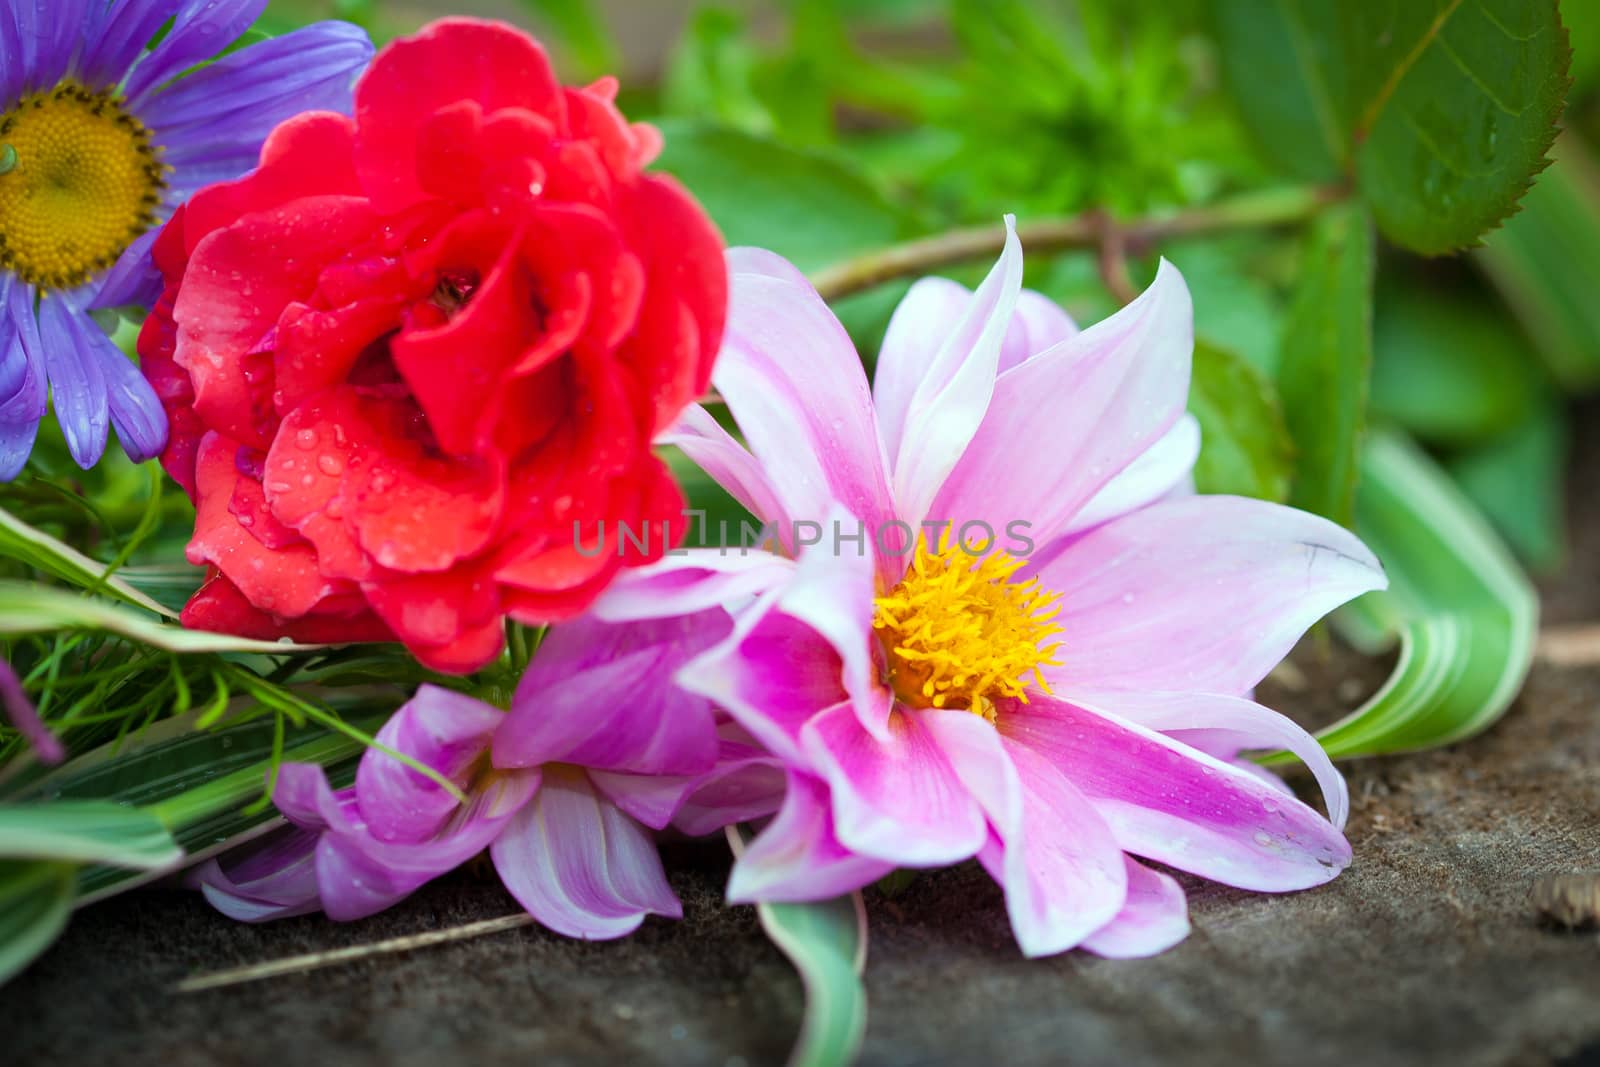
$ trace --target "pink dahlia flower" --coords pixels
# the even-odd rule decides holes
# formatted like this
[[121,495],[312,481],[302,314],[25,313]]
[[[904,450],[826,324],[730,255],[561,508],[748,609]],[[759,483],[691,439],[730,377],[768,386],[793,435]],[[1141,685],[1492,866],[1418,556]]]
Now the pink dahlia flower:
[[590,939],[621,937],[638,927],[647,913],[678,917],[682,909],[665,879],[651,831],[672,824],[694,834],[772,812],[783,784],[768,758],[726,723],[719,724],[705,699],[674,687],[669,680],[685,661],[730,633],[727,613],[710,609],[667,621],[616,624],[584,619],[550,633],[517,690],[510,713],[448,689],[425,685],[379,731],[379,742],[437,771],[467,795],[464,803],[434,781],[375,748],[362,757],[353,786],[335,791],[318,765],[289,763],[281,766],[273,800],[294,827],[263,846],[203,865],[190,878],[222,912],[244,921],[259,921],[321,909],[336,920],[358,919],[382,910],[487,848],[507,889],[540,923],[561,934]]
[[[1329,880],[1348,864],[1345,784],[1309,734],[1251,699],[1252,689],[1313,622],[1340,603],[1386,584],[1377,560],[1352,533],[1313,515],[1258,500],[1193,495],[1189,474],[1200,442],[1186,408],[1192,348],[1192,305],[1179,271],[1164,262],[1149,290],[1120,312],[1081,333],[1050,301],[1021,289],[1022,255],[1009,221],[1005,253],[976,293],[937,278],[915,284],[893,317],[870,390],[847,334],[805,278],[782,258],[754,249],[731,250],[731,321],[713,379],[748,442],[748,450],[697,408],[687,414],[672,439],[772,529],[776,553],[705,550],[666,559],[620,581],[595,607],[606,613],[692,611],[754,595],[728,635],[678,674],[678,681],[730,715],[783,765],[789,781],[781,810],[736,863],[728,892],[733,901],[818,899],[856,888],[897,867],[933,867],[977,857],[1003,888],[1018,943],[1031,956],[1082,946],[1109,957],[1154,954],[1184,938],[1189,924],[1180,885],[1142,859],[1259,892],[1303,889]],[[1251,748],[1287,748],[1302,756],[1323,786],[1328,818],[1237,757]]]

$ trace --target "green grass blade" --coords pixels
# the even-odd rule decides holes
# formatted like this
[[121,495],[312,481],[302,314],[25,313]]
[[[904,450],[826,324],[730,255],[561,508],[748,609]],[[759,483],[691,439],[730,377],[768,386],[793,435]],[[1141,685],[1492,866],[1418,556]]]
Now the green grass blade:
[[83,588],[108,593],[130,604],[171,618],[175,613],[108,570],[107,566],[89,557],[56,538],[28,524],[4,508],[0,506],[0,555],[8,556],[33,568]]
[[8,635],[51,632],[59,630],[76,629],[110,632],[169,652],[246,652],[273,654],[317,650],[322,646],[256,640],[188,629],[155,621],[119,605],[81,597],[59,589],[19,581],[0,581],[0,634]]
[[0,860],[0,985],[10,980],[49,947],[64,929],[72,908],[74,889],[74,866],[66,863],[32,860]]
[[184,852],[161,821],[146,811],[105,800],[59,800],[45,803],[0,805],[0,855],[19,858],[94,863],[144,870],[155,870],[173,866],[182,859]]

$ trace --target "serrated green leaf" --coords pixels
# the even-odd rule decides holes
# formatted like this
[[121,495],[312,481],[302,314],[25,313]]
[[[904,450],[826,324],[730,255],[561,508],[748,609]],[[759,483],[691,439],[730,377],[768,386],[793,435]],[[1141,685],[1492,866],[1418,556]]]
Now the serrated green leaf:
[[1202,447],[1194,472],[1199,492],[1246,495],[1280,502],[1287,498],[1293,461],[1293,448],[1273,382],[1239,356],[1203,341],[1196,341],[1188,408],[1200,422]]
[[5,983],[20,972],[54,942],[64,928],[72,909],[74,890],[74,867],[68,863],[0,859],[0,984]]
[[1356,530],[1385,564],[1391,583],[1388,590],[1368,594],[1335,614],[1335,623],[1356,645],[1373,652],[1398,640],[1400,657],[1384,687],[1353,714],[1317,734],[1330,755],[1345,758],[1427,748],[1459,741],[1483,730],[1503,714],[1520,689],[1532,661],[1539,612],[1536,592],[1485,521],[1432,460],[1399,433],[1375,433],[1364,448]]
[[1544,373],[1527,358],[1527,341],[1503,308],[1481,291],[1433,288],[1402,277],[1386,277],[1380,289],[1374,323],[1371,411],[1374,420],[1391,422],[1430,444],[1462,446],[1500,436],[1530,417],[1542,398]]
[[1465,495],[1483,512],[1519,556],[1537,571],[1550,572],[1559,567],[1565,555],[1564,503],[1569,434],[1566,413],[1561,405],[1550,401],[1536,409],[1521,423],[1500,436],[1451,456],[1445,466]]
[[1600,384],[1600,246],[1600,164],[1591,148],[1575,131],[1567,131],[1551,152],[1556,162],[1538,178],[1523,201],[1521,210],[1488,238],[1473,257],[1512,309],[1546,367],[1567,389],[1588,389]]
[[56,538],[28,524],[4,508],[0,506],[0,553],[33,568],[85,589],[96,589],[154,613],[171,617],[174,613],[114,574],[107,577],[105,565],[87,556]]
[[854,254],[893,243],[914,233],[914,219],[843,157],[797,150],[739,130],[687,120],[667,120],[659,124],[666,143],[657,167],[679,178],[705,207],[730,245],[753,245],[780,253],[802,270],[814,270]]
[[16,581],[0,581],[0,634],[26,634],[78,629],[111,632],[169,652],[244,652],[271,654],[310,651],[323,647],[256,640],[184,628],[154,621],[130,609],[44,586]]
[[[788,1067],[835,1067],[855,1062],[864,1037],[867,1017],[866,993],[860,977],[865,963],[867,935],[865,905],[859,892],[829,901],[799,904],[759,904],[756,909],[764,931],[798,970],[807,996],[802,1028],[788,1060]],[[745,830],[729,826],[726,835],[737,856],[746,842]]]
[[1354,494],[1361,437],[1364,428],[1371,354],[1371,330],[1374,251],[1369,219],[1357,205],[1331,208],[1318,222],[1305,254],[1301,279],[1285,326],[1279,362],[1278,383],[1287,425],[1296,448],[1297,464],[1290,499],[1295,506],[1348,523]]
[[172,866],[181,860],[184,853],[162,822],[140,809],[102,800],[59,800],[46,803],[0,805],[0,856],[17,858],[103,864],[143,870],[155,870]]
[[1319,178],[1352,177],[1386,238],[1420,253],[1439,254],[1470,245],[1510,214],[1548,151],[1563,104],[1570,53],[1554,0],[1417,0],[1381,4],[1343,0],[1215,0],[1215,23],[1222,48],[1224,69],[1238,106],[1268,159],[1299,175]]

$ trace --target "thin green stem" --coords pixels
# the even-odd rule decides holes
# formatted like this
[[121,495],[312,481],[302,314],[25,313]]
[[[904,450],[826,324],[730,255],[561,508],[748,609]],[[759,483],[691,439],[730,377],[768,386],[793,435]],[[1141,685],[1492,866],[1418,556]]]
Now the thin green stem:
[[[1341,186],[1302,186],[1258,192],[1162,216],[1116,224],[1101,210],[1068,217],[1027,222],[1016,227],[1019,240],[1029,252],[1046,254],[1071,250],[1118,247],[1127,254],[1138,254],[1168,240],[1210,233],[1289,226],[1307,222],[1324,208],[1346,198],[1349,191]],[[811,280],[824,299],[832,301],[899,278],[924,274],[933,269],[997,256],[1004,245],[1004,231],[995,225],[959,229],[875,251],[814,273]]]

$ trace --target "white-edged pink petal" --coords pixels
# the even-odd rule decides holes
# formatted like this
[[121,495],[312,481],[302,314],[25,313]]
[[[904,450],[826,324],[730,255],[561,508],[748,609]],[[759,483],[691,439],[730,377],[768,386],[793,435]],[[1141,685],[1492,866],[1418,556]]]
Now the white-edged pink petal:
[[673,817],[672,825],[685,834],[698,836],[714,832],[732,824],[766,817],[777,811],[785,794],[786,772],[782,762],[751,741],[735,741],[724,737],[717,767],[699,779],[694,789],[683,801]]
[[[1349,814],[1348,784],[1313,735],[1282,714],[1245,698],[1217,694],[1119,691],[1093,692],[1074,688],[1069,699],[1080,706],[1109,713],[1188,743],[1192,734],[1203,733],[1204,743],[1194,746],[1231,763],[1241,750],[1286,750],[1298,756],[1319,783],[1332,825],[1342,829]],[[1272,779],[1281,788],[1281,780]]]
[[938,866],[973,857],[983,844],[987,831],[983,811],[917,713],[903,710],[890,715],[886,740],[869,735],[848,705],[841,705],[813,718],[800,730],[804,753],[831,790],[834,832],[842,845],[854,852],[902,866]]
[[777,490],[771,483],[759,462],[743,445],[724,429],[706,409],[696,403],[686,408],[675,425],[657,443],[676,447],[709,475],[753,515],[765,522],[776,522],[784,526],[791,517],[785,513]]
[[583,772],[566,769],[547,775],[535,797],[517,815],[490,847],[494,863],[508,891],[543,925],[566,936],[594,940],[622,937],[637,928],[648,913],[681,918],[681,906],[666,880],[653,839],[646,830],[598,793]]
[[857,854],[840,843],[832,830],[832,810],[827,786],[816,778],[797,772],[790,775],[779,813],[744,850],[733,865],[726,896],[731,903],[784,902],[825,900],[854,891],[893,871],[894,864]]
[[1078,533],[1162,499],[1189,482],[1202,445],[1199,423],[1192,414],[1184,414],[1169,430],[1099,491],[1068,523],[1065,534]]
[[1341,833],[1315,810],[1234,766],[1127,720],[1036,694],[1029,703],[1009,706],[997,724],[1015,758],[1018,748],[1028,748],[1062,773],[1091,801],[1124,850],[1235,887],[1270,892],[1304,889],[1334,878],[1351,860],[1350,846]]
[[1260,500],[1223,496],[1197,496],[1164,501],[1103,524],[1076,538],[1037,572],[1043,586],[1062,595],[1063,665],[1046,670],[1052,686],[1069,696],[1075,688],[1247,693],[1278,663],[1310,625],[1344,602],[1388,584],[1377,559],[1355,535],[1324,518]]
[[999,369],[1002,373],[1049,349],[1080,332],[1078,326],[1068,314],[1052,300],[1033,290],[1024,289],[1020,294],[1013,317],[1000,353]]
[[929,515],[931,505],[984,422],[996,389],[999,357],[1021,289],[1022,251],[1016,237],[1014,216],[1005,216],[1006,238],[1003,253],[933,357],[907,403],[901,435],[894,453],[892,483],[896,517],[916,527]]
[[746,552],[735,546],[725,549],[687,549],[645,566],[623,569],[590,608],[588,614],[605,622],[620,622],[688,615],[716,607],[734,609],[788,581],[794,570],[794,561],[753,547]]
[[1128,882],[1126,900],[1120,912],[1109,922],[1083,940],[1080,947],[1103,957],[1115,959],[1144,958],[1164,952],[1186,938],[1190,930],[1186,898],[1182,889],[1171,876],[1151,869],[1131,858],[1126,858]]
[[1121,311],[1003,373],[996,381],[986,417],[936,498],[931,514],[957,522],[984,520],[998,530],[1015,521],[1030,522],[1032,535],[1041,546],[1069,527],[1075,515],[1108,483],[1161,438],[1180,417],[1186,405],[1193,343],[1192,306],[1187,288],[1177,270],[1164,260],[1151,287]]
[[930,373],[934,362],[973,298],[970,288],[943,277],[923,277],[912,284],[894,310],[879,349],[872,386],[879,431],[891,469],[896,461],[914,394]]
[[772,254],[739,249],[729,253],[731,291],[728,323],[713,379],[765,475],[783,515],[798,520],[817,521],[835,499],[873,528],[892,513],[883,455],[864,371],[848,334],[808,281]]

